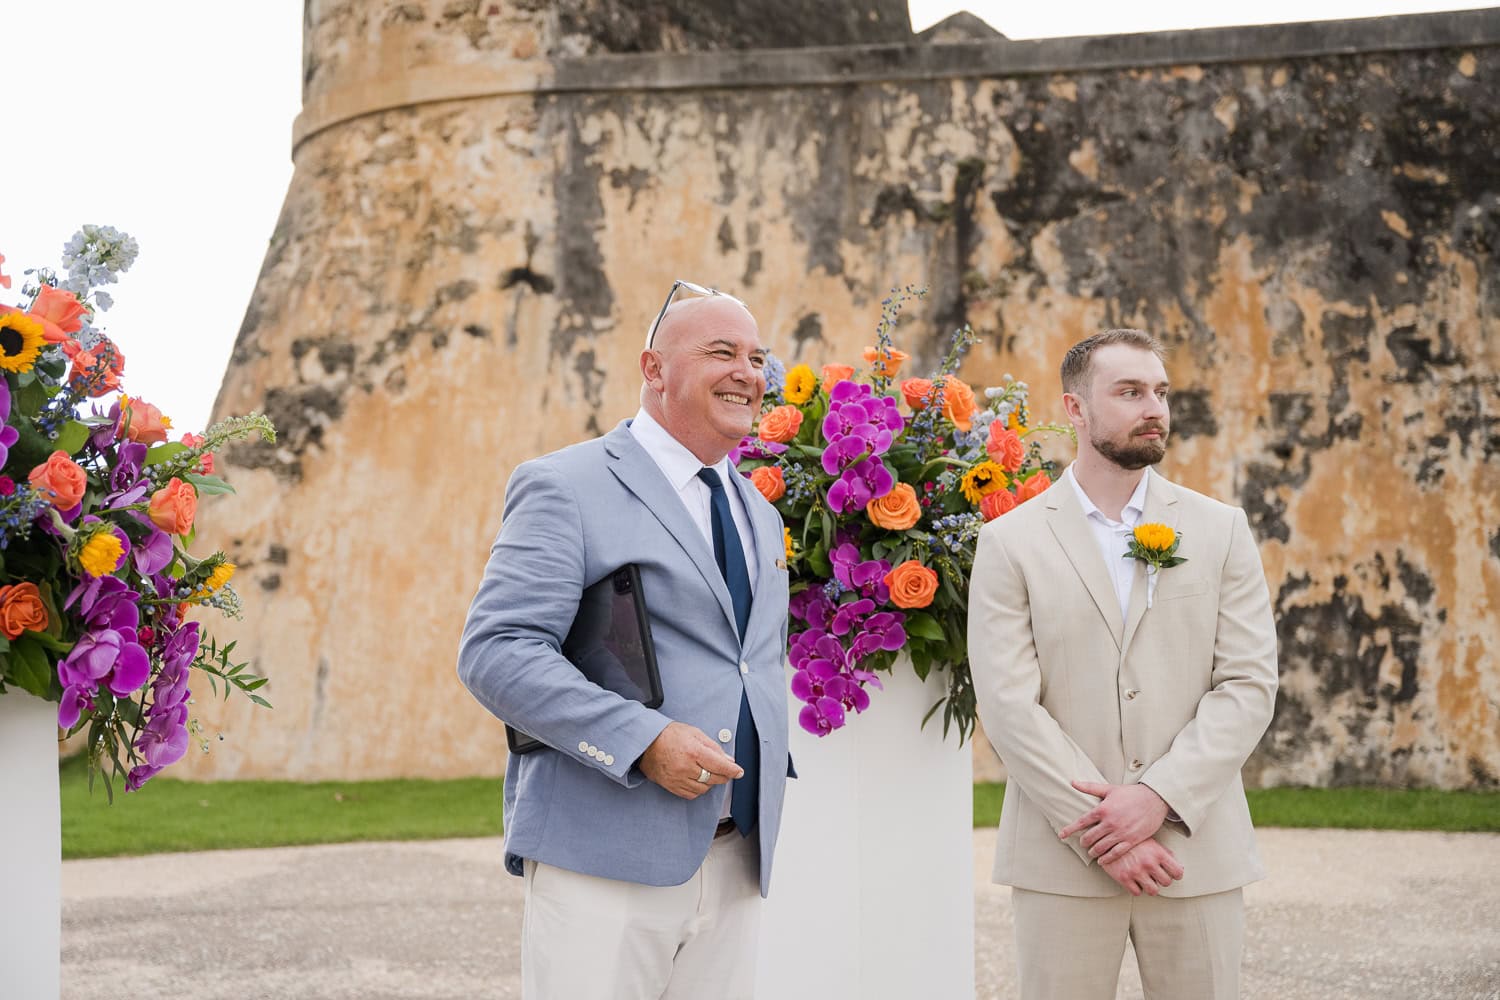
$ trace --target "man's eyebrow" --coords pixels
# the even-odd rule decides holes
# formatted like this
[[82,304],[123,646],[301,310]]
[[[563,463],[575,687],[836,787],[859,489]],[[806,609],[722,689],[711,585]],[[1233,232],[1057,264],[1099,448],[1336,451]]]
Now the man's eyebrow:
[[[738,352],[740,348],[739,344],[726,338],[720,338],[706,342],[703,346],[711,348],[723,347]],[[765,355],[769,353],[768,349],[763,347],[757,347],[749,350],[749,355]]]
[[[1139,387],[1143,387],[1147,385],[1146,380],[1127,378],[1121,378],[1114,381],[1113,385],[1117,387],[1134,386]],[[1164,379],[1155,383],[1155,387],[1160,388],[1169,387],[1169,380]]]

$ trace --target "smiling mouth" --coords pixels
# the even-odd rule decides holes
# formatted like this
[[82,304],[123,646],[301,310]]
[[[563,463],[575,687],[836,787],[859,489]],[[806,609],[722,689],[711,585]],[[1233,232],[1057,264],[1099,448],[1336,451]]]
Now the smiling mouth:
[[747,396],[727,393],[715,393],[716,397],[727,402],[738,405],[748,405],[750,400]]

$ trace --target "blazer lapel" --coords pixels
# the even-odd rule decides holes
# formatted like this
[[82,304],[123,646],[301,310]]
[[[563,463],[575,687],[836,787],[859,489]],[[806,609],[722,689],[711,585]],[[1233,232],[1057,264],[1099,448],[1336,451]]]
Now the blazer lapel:
[[[1149,480],[1142,523],[1162,523],[1176,530],[1179,514],[1177,494],[1171,483],[1155,472],[1148,471]],[[1135,559],[1135,571],[1128,613],[1121,648],[1122,654],[1127,649],[1148,609],[1148,600],[1146,565]]]
[[681,499],[655,463],[629,432],[627,422],[623,422],[605,436],[605,449],[610,458],[610,470],[645,506],[679,545],[713,592],[732,629],[737,629],[731,597],[717,565],[713,552],[689,514]]
[[1117,647],[1123,648],[1122,624],[1119,609],[1119,601],[1095,539],[1076,497],[1069,468],[1054,486],[1043,494],[1049,513],[1049,526],[1092,598],[1097,609],[1102,616]]

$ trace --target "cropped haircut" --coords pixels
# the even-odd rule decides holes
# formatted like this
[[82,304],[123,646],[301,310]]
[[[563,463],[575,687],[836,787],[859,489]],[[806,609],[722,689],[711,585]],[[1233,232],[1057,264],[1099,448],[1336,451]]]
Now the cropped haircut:
[[1121,328],[1104,331],[1082,340],[1069,349],[1062,362],[1060,372],[1063,392],[1081,396],[1086,394],[1091,378],[1091,362],[1093,353],[1101,348],[1117,344],[1122,344],[1151,352],[1160,360],[1165,361],[1165,348],[1154,336],[1141,330]]

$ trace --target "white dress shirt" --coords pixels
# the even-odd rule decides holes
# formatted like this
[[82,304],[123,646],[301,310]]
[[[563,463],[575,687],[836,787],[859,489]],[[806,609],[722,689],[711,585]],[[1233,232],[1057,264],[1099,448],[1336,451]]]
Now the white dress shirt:
[[[1121,610],[1122,622],[1128,619],[1130,597],[1138,560],[1125,558],[1135,528],[1142,523],[1148,485],[1152,472],[1148,466],[1144,471],[1134,492],[1122,510],[1120,521],[1111,520],[1089,498],[1074,474],[1068,475],[1104,559],[1106,568],[1114,585]],[[1148,595],[1156,584],[1155,574],[1149,574],[1147,579]]]
[[[711,490],[697,475],[704,465],[695,455],[641,408],[629,426],[630,432],[656,464],[676,492],[713,552]],[[739,475],[726,457],[713,466],[725,487],[734,521],[744,553],[752,596],[758,582],[758,567],[755,555],[753,528],[747,511],[730,477]]]

